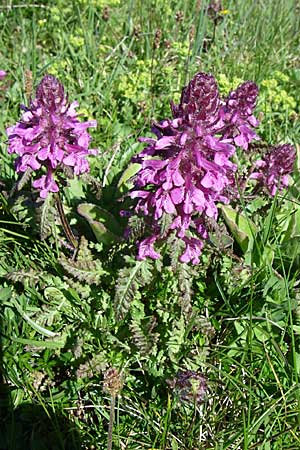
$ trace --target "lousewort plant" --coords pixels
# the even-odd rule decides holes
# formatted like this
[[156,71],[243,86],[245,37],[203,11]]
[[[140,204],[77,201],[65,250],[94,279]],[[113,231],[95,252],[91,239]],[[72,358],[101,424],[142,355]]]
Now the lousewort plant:
[[58,192],[59,188],[55,174],[66,166],[72,174],[79,175],[89,171],[89,164],[87,158],[89,154],[96,155],[96,150],[88,149],[91,138],[87,131],[88,127],[96,127],[97,124],[95,120],[80,123],[75,110],[78,105],[76,101],[69,104],[63,85],[53,76],[46,74],[39,84],[36,90],[36,97],[30,103],[29,107],[22,105],[21,107],[24,112],[20,121],[15,125],[7,129],[9,143],[8,152],[15,153],[19,155],[16,161],[16,170],[19,174],[29,169],[43,174],[33,182],[33,186],[40,191],[40,197],[46,198],[49,192]]
[[[158,259],[160,255],[153,245],[166,238],[173,229],[177,237],[184,242],[184,250],[180,257],[181,262],[197,264],[204,244],[203,242],[208,236],[207,224],[209,219],[217,220],[218,214],[217,203],[229,204],[233,191],[238,198],[234,175],[237,167],[231,160],[238,146],[247,151],[250,143],[259,138],[253,129],[258,126],[258,121],[253,114],[257,102],[258,88],[254,82],[246,81],[224,99],[221,98],[215,78],[210,74],[198,73],[183,90],[179,105],[171,104],[172,118],[153,125],[152,130],[157,138],[140,138],[148,145],[133,160],[141,164],[141,168],[134,179],[134,187],[130,193],[130,197],[137,200],[135,212],[151,218],[151,235],[138,243],[139,247],[138,259],[149,258]],[[273,176],[255,174],[257,179],[264,180],[272,193],[274,192],[273,184],[278,181],[278,175],[283,175],[282,184],[287,185],[287,172],[291,170],[293,158],[289,158],[283,172],[275,168],[280,154],[287,150],[287,145],[270,149],[270,161],[265,164],[272,164]],[[167,227],[161,227],[162,222],[167,223]]]

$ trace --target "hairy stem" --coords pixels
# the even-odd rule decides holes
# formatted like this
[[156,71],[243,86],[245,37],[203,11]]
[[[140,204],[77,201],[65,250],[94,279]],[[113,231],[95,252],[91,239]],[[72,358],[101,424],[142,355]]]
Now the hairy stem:
[[78,246],[78,242],[75,237],[72,231],[69,223],[66,217],[61,200],[59,193],[55,193],[55,197],[57,209],[59,213],[60,218],[63,229],[66,236],[73,249],[76,249]]

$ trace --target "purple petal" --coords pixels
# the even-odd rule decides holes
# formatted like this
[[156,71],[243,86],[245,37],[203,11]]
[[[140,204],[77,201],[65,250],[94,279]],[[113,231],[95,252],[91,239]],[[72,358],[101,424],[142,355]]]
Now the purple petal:
[[175,188],[170,191],[170,194],[172,201],[175,205],[179,204],[183,201],[184,197],[184,188],[180,187],[176,188]]
[[1,81],[7,76],[7,72],[3,70],[0,70],[0,81]]
[[138,258],[136,259],[143,260],[149,257],[153,259],[157,259],[160,258],[160,254],[154,250],[153,244],[154,244],[158,237],[159,236],[153,236],[145,239],[139,243],[139,249]]
[[171,144],[175,143],[176,137],[177,136],[165,136],[157,141],[156,144],[155,148],[158,150],[168,147]]

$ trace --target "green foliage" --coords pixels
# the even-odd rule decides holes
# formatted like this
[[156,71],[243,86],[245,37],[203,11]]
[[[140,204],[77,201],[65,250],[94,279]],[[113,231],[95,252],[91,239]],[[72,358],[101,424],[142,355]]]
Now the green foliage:
[[225,221],[231,232],[231,233],[244,253],[249,249],[249,246],[253,246],[253,241],[255,237],[256,229],[255,225],[248,217],[244,217],[243,214],[236,211],[232,208],[228,206],[222,206],[221,210]]
[[114,308],[117,320],[123,319],[130,307],[131,303],[135,298],[140,299],[141,296],[140,289],[141,288],[151,283],[153,274],[152,271],[153,266],[152,262],[147,260],[143,261],[137,261],[127,257],[127,267],[120,269],[116,283],[116,289],[114,301]]
[[23,174],[17,182],[13,188],[11,195],[15,192],[13,191],[21,191],[28,182],[30,180],[32,172],[33,172],[32,169],[28,168]]
[[23,283],[25,285],[29,285],[33,286],[39,282],[41,274],[37,271],[33,269],[30,269],[25,271],[21,270],[7,273],[6,276],[7,279],[13,281],[14,283],[19,282]]
[[86,238],[82,235],[80,242],[77,254],[75,258],[67,258],[63,255],[59,260],[59,261],[66,272],[77,280],[91,284],[100,284],[103,276],[106,273],[102,266],[101,262],[97,259],[95,260],[90,249],[89,248],[89,244]]
[[154,330],[157,324],[155,316],[153,316],[143,325],[141,318],[137,316],[131,320],[129,327],[132,334],[131,338],[133,343],[134,343],[142,357],[146,356],[147,357],[150,353],[155,354],[157,350],[155,346],[159,338],[159,333],[155,333]]
[[96,205],[84,203],[79,205],[77,209],[79,214],[83,216],[88,222],[98,242],[101,242],[105,244],[109,244],[120,241],[122,232],[121,228],[119,224],[112,214],[104,209]]
[[57,213],[54,207],[53,195],[51,193],[46,199],[42,201],[40,207],[39,205],[36,211],[36,219],[40,226],[40,236],[42,240],[43,240],[55,233],[55,222],[57,217]]
[[134,175],[136,175],[141,167],[141,165],[137,163],[130,163],[127,168],[122,174],[118,183],[118,187],[122,193],[123,190],[127,191],[129,190],[133,187],[133,183],[131,181]]
[[296,112],[297,103],[294,96],[288,94],[285,88],[288,88],[291,81],[289,75],[278,71],[274,71],[273,78],[264,80],[261,83],[262,88],[261,91],[261,97],[260,101],[263,106],[265,112],[276,114],[286,114],[291,118]]

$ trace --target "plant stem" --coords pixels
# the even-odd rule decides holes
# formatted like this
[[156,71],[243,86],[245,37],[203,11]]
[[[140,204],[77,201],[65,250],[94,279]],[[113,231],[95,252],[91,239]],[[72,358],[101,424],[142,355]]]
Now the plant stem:
[[64,232],[69,242],[75,250],[78,247],[78,243],[72,231],[69,223],[66,217],[61,200],[59,193],[55,193],[55,197],[57,209],[58,210],[61,222]]
[[108,433],[108,439],[107,450],[112,450],[113,434],[114,417],[115,405],[115,401],[116,397],[115,395],[111,395],[110,410],[109,426]]

